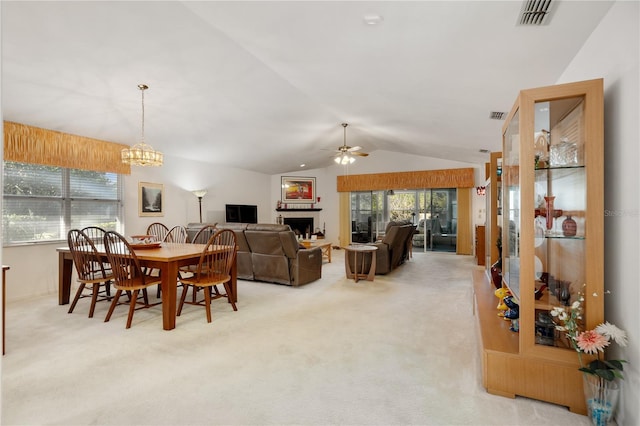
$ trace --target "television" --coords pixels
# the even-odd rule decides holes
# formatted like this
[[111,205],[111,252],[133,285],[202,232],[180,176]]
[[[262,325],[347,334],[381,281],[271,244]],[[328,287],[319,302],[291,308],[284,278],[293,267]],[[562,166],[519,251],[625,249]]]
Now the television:
[[258,223],[257,210],[257,205],[247,205],[225,204],[225,212],[226,216],[225,219],[227,223]]

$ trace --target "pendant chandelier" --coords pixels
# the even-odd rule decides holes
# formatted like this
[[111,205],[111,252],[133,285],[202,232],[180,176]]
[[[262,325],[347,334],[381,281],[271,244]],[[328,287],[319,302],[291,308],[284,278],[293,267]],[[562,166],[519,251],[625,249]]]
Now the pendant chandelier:
[[141,142],[129,148],[123,149],[121,152],[121,158],[123,163],[133,166],[162,166],[163,162],[163,153],[154,150],[153,147],[145,143],[144,120],[144,91],[149,88],[146,84],[139,84],[138,87],[141,91],[142,95],[142,115],[141,138]]

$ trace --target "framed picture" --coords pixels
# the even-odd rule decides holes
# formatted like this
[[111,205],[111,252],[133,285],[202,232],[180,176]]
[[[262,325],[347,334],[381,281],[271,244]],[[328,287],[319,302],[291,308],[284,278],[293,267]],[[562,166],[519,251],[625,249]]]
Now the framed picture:
[[316,202],[316,181],[315,177],[282,176],[281,180],[282,200],[283,203],[299,203],[310,204]]
[[139,216],[163,216],[163,185],[159,184],[144,182],[139,182],[139,192],[138,196],[139,204]]

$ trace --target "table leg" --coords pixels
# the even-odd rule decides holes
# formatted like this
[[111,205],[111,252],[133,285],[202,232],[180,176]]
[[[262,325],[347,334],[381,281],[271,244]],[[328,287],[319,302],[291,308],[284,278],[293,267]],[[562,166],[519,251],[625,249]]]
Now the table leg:
[[163,330],[171,330],[175,328],[176,322],[177,281],[178,268],[176,262],[171,262],[167,263],[163,263],[160,268],[161,274],[161,286],[163,321]]
[[327,247],[327,251],[328,263],[331,263],[332,259],[332,246],[329,244]]
[[368,281],[374,281],[375,274],[376,268],[376,254],[375,250],[370,252],[372,258],[370,267],[369,272],[367,278]]
[[353,278],[355,282],[358,282],[358,253],[359,252],[355,251],[353,253],[353,270],[355,273],[353,274]]
[[2,340],[2,344],[3,356],[5,353],[5,325],[6,291],[6,272],[9,268],[9,266],[2,265],[2,329],[3,327],[2,334],[3,338]]
[[59,256],[59,289],[58,293],[59,299],[59,305],[64,305],[69,303],[71,288],[71,282],[73,266],[73,260],[64,253],[60,251]]

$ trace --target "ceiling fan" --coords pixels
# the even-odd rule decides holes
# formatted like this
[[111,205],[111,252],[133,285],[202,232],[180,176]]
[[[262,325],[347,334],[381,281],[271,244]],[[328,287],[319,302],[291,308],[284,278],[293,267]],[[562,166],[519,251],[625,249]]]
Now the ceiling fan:
[[347,123],[342,123],[344,130],[344,141],[342,146],[338,147],[336,156],[334,160],[336,163],[345,165],[353,163],[355,160],[354,156],[367,156],[370,154],[363,152],[359,152],[362,148],[359,146],[351,147],[346,145],[346,129],[348,125]]

